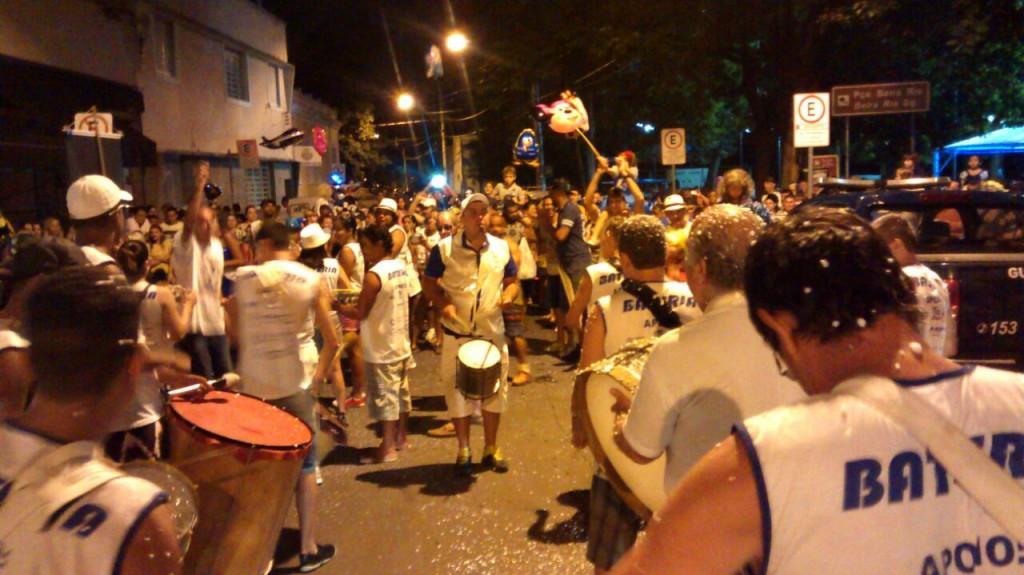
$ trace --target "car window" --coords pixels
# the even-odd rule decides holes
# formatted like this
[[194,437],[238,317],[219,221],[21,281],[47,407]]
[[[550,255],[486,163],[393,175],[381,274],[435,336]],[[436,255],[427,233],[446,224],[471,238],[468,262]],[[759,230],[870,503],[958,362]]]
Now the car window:
[[963,205],[951,206],[919,206],[897,207],[891,206],[870,211],[872,221],[890,213],[897,213],[908,220],[918,235],[919,252],[924,253],[961,252],[978,252],[997,253],[1009,251],[1024,251],[1024,210],[1013,208],[991,208]]

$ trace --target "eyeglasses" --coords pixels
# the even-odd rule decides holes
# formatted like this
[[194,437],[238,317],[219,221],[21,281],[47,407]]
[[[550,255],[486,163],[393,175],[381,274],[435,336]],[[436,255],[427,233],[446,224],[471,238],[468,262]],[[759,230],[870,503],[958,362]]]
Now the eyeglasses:
[[796,379],[781,356],[778,352],[773,352],[773,356],[779,375],[791,380],[795,381]]

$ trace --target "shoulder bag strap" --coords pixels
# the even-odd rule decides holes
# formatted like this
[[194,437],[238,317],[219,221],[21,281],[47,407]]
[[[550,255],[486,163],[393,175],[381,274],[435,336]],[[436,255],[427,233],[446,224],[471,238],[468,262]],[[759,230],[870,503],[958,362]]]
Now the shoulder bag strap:
[[903,427],[927,448],[972,498],[1017,541],[1024,540],[1024,488],[967,437],[961,430],[929,404],[911,392],[899,386],[889,379],[876,376],[859,376],[841,383],[833,392],[850,395],[872,407]]

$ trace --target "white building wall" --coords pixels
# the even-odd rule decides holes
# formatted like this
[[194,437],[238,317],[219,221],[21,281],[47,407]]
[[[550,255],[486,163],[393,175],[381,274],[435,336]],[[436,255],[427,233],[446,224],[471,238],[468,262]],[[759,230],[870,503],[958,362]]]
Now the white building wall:
[[[237,140],[271,138],[292,126],[288,106],[294,68],[288,64],[284,23],[245,0],[219,0],[215,2],[192,0],[139,3],[139,20],[143,30],[142,54],[137,76],[138,84],[145,97],[146,109],[142,119],[144,134],[156,142],[162,162],[159,185],[161,201],[181,203],[191,190],[181,188],[190,186],[192,160],[199,157],[214,160],[211,175],[234,202],[245,204],[245,175],[238,168],[228,177],[227,171],[231,156],[237,153]],[[246,54],[249,100],[245,101],[229,97],[225,76],[224,54],[227,48]],[[157,69],[155,23],[160,20],[174,22],[175,75],[171,76]],[[260,161],[292,161],[291,149],[273,150],[260,146]],[[277,104],[275,70],[282,70],[282,104]],[[278,198],[284,195],[283,178],[275,178],[274,192]]]
[[117,20],[104,14],[100,4],[81,0],[4,0],[0,5],[0,54],[32,62],[102,78],[132,86],[136,83],[135,73],[139,63],[138,44],[131,21],[131,13],[123,10]]

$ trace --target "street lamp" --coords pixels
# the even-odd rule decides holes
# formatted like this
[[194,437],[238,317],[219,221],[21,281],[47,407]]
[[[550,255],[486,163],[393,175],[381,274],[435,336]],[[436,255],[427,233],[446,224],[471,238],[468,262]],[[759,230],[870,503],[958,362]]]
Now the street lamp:
[[413,96],[407,92],[403,92],[397,97],[396,104],[400,111],[407,112],[412,109],[415,105],[415,100]]
[[446,36],[446,46],[449,51],[456,54],[463,52],[467,48],[469,41],[463,32],[455,31]]

